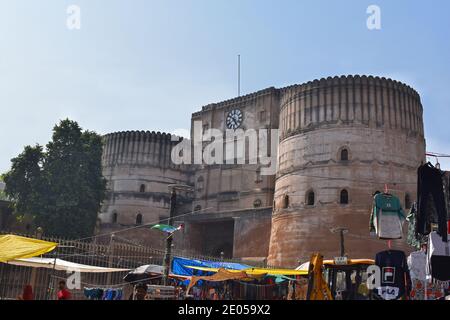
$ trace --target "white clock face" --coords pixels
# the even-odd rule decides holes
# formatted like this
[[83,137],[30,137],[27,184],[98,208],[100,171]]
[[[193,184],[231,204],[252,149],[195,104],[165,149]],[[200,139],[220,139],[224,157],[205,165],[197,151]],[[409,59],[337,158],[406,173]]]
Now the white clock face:
[[226,124],[227,128],[231,129],[235,129],[239,128],[242,123],[243,115],[240,109],[234,109],[228,113],[226,120]]

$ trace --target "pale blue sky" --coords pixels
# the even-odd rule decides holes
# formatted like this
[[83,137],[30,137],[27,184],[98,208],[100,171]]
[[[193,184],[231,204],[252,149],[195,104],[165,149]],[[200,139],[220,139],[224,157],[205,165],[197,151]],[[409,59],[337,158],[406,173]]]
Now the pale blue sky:
[[[419,1],[407,0],[386,1],[372,0],[310,1],[192,0],[147,1],[139,0],[42,0],[36,1],[0,0],[0,173],[8,169],[10,159],[21,151],[25,144],[45,143],[49,140],[52,126],[60,119],[68,117],[78,121],[82,127],[104,133],[122,130],[151,130],[172,131],[179,128],[189,128],[191,113],[206,104],[234,97],[236,93],[236,55],[242,55],[242,94],[273,86],[279,87],[323,77],[345,74],[367,74],[391,77],[413,86],[422,95],[428,151],[450,153],[450,63],[450,4],[448,0]],[[382,31],[369,31],[366,26],[366,9],[371,3],[381,6]],[[71,31],[66,28],[66,9],[71,3],[81,7],[81,30]],[[445,167],[450,169],[450,161],[445,161]]]

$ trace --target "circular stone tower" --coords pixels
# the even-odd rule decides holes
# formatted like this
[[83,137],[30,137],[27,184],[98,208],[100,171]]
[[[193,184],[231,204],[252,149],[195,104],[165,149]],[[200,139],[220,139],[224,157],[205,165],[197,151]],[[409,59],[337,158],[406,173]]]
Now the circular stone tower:
[[[101,221],[100,234],[144,224],[156,224],[161,220],[168,217],[170,200],[169,184],[188,184],[188,172],[181,166],[174,165],[171,159],[171,150],[179,141],[172,141],[171,135],[166,133],[143,131],[127,131],[108,134],[104,136],[104,147],[102,159],[104,177],[107,179],[107,197],[104,203],[99,217]],[[156,247],[163,244],[161,235],[158,231],[147,228],[137,228],[126,232],[120,232],[119,236],[132,239]],[[179,198],[177,202],[179,206],[183,199]]]
[[[280,139],[271,236],[268,263],[277,266],[297,266],[298,262],[308,260],[313,252],[321,252],[327,259],[340,255],[340,234],[332,232],[333,228],[344,227],[348,229],[345,239],[345,252],[351,258],[373,258],[376,252],[387,248],[386,242],[369,237],[369,220],[372,196],[377,191],[383,191],[386,184],[390,193],[399,197],[404,208],[408,208],[416,197],[417,168],[425,158],[425,145],[421,102],[418,93],[409,86],[390,79],[368,76],[344,76],[317,80],[281,89],[280,116]],[[394,248],[405,249],[404,239],[393,242]]]

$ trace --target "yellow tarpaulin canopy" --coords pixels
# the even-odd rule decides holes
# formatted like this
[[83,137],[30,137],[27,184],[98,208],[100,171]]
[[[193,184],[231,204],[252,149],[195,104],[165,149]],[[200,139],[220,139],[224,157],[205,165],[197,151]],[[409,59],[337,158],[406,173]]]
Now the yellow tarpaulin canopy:
[[[244,272],[249,275],[261,275],[265,274],[273,276],[282,276],[280,275],[289,276],[296,276],[307,275],[308,271],[303,270],[285,269],[281,269],[259,268],[247,268],[249,269],[237,270],[226,269],[226,271],[233,273],[239,273]],[[219,268],[196,267],[192,266],[186,266],[192,269],[210,272],[218,272]]]
[[[334,260],[323,260],[323,265],[326,266],[341,266],[362,265],[371,265],[375,264],[375,261],[371,259],[349,259],[346,264],[344,264],[340,265],[336,264]],[[307,271],[309,270],[309,261],[308,261],[296,268],[296,270],[300,270]]]
[[0,235],[0,262],[7,262],[12,260],[19,259],[29,258],[45,254],[55,249],[58,244],[53,242],[49,242],[37,239],[13,235]]

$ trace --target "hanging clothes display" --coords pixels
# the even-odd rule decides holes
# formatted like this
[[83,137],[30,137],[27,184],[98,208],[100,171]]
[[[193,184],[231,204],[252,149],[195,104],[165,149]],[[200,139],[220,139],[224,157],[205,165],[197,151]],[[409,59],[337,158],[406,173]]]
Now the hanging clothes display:
[[123,290],[121,289],[114,289],[110,288],[106,289],[100,288],[90,288],[86,287],[85,289],[84,287],[84,296],[90,300],[122,300],[123,294]]
[[84,288],[84,296],[90,300],[102,300],[104,294],[104,290],[100,288]]
[[428,237],[423,235],[417,234],[416,233],[417,211],[417,204],[418,203],[414,202],[411,207],[410,211],[406,218],[408,222],[408,224],[407,243],[411,246],[417,249],[418,249],[422,246],[420,245],[427,243],[428,239]]
[[425,251],[421,250],[419,251],[413,252],[408,256],[407,261],[410,273],[410,276],[412,284],[410,295],[411,300],[425,300],[426,278],[426,270],[427,256]]
[[370,220],[370,232],[376,234],[381,239],[398,239],[402,238],[402,225],[405,219],[406,218],[399,199],[395,196],[387,193],[379,193],[374,196]]
[[444,194],[446,208],[447,210],[447,231],[449,235],[450,233],[450,171],[447,171],[443,173],[443,177],[442,178]]
[[429,202],[432,198],[437,217],[438,229],[438,233],[444,242],[447,242],[448,235],[447,224],[447,213],[446,201],[444,193],[443,179],[444,173],[440,170],[436,168],[429,162],[418,168],[418,174],[417,195],[418,199],[417,208],[417,215],[416,234],[427,235],[432,231],[431,223],[433,214],[429,207]]
[[375,259],[375,264],[380,268],[381,274],[381,278],[380,287],[374,289],[373,291],[375,299],[390,300],[395,300],[402,299],[409,295],[411,284],[410,276],[405,254],[403,251],[395,250],[388,250],[377,253]]
[[439,235],[435,232],[431,232],[429,236],[427,258],[427,274],[433,278],[442,281],[450,281],[450,242],[444,242]]
[[104,300],[121,300],[122,298],[122,289],[107,289],[105,292],[103,299]]
[[410,273],[411,280],[412,279],[425,280],[426,278],[426,272],[427,256],[425,251],[423,250],[419,250],[421,251],[412,252],[408,257],[407,261]]

